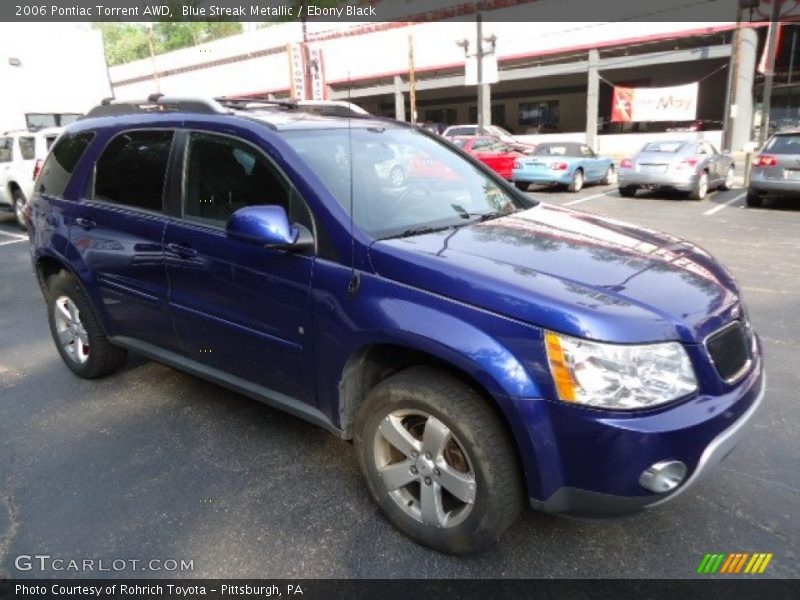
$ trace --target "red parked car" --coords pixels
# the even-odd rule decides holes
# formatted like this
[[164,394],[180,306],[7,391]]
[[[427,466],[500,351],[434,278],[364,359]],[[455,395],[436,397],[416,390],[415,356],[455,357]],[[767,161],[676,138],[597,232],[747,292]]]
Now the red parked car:
[[504,142],[495,137],[489,136],[483,136],[463,137],[459,136],[451,138],[452,142],[491,168],[506,180],[511,180],[514,162],[523,155],[513,149]]

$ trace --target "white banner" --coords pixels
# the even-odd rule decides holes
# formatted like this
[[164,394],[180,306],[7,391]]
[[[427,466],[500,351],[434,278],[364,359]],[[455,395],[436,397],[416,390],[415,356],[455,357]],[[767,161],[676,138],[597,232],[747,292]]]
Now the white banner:
[[666,121],[690,121],[696,119],[697,109],[697,100],[699,84],[695,83],[678,86],[659,88],[635,88],[615,87],[613,100],[611,122]]

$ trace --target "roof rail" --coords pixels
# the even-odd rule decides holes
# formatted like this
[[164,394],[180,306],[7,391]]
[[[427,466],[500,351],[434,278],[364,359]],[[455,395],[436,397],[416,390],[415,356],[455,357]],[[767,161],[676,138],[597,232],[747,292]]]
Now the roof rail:
[[152,94],[146,100],[121,101],[110,98],[103,99],[100,105],[94,107],[81,119],[137,113],[150,112],[188,112],[206,114],[226,114],[231,112],[229,107],[224,106],[212,98],[193,98],[171,97],[160,94]]

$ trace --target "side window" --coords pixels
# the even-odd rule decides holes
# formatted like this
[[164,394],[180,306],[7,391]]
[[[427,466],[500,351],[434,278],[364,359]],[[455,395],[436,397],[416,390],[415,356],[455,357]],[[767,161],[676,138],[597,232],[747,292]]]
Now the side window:
[[19,137],[19,144],[21,156],[23,160],[33,160],[35,157],[35,137]]
[[492,144],[491,140],[487,139],[479,139],[474,142],[472,148],[473,151],[483,151],[489,148]]
[[13,138],[9,137],[0,137],[0,162],[11,162],[13,157]]
[[184,218],[223,227],[229,218],[239,208],[256,205],[279,205],[284,207],[291,222],[299,222],[313,231],[313,226],[309,211],[299,194],[286,178],[254,147],[246,143],[229,137],[202,133],[191,133],[190,138],[189,153],[186,178]]
[[163,193],[173,135],[173,131],[153,130],[151,131],[133,131],[120,134],[109,143],[98,160],[96,166],[94,198],[98,200],[153,211],[163,211]]
[[62,195],[77,164],[85,152],[94,137],[93,131],[75,134],[67,134],[60,138],[45,161],[36,183],[36,188],[39,192],[58,196]]

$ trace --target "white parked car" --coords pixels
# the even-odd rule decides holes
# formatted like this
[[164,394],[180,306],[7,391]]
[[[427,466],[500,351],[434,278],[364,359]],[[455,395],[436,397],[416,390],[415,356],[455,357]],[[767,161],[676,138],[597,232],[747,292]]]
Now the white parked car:
[[64,128],[43,128],[35,132],[26,130],[7,132],[0,136],[0,212],[13,212],[20,227],[25,229],[24,210],[27,202],[32,194],[35,179],[49,150]]

